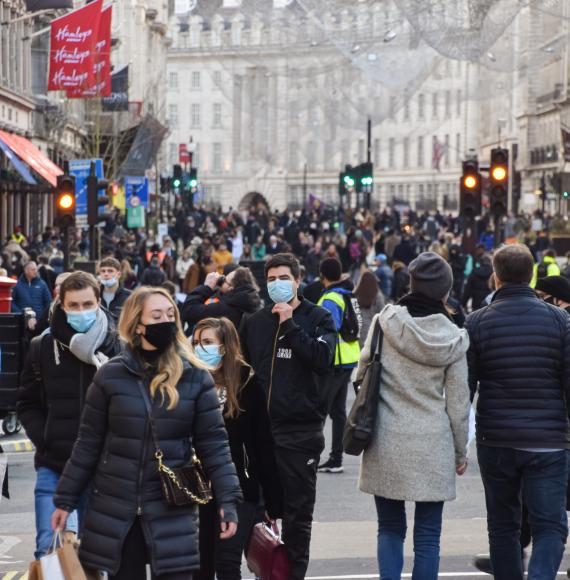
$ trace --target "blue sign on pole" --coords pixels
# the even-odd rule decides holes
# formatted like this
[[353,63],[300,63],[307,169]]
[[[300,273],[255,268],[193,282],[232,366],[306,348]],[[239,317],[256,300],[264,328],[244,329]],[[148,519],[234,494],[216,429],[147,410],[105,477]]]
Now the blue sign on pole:
[[126,207],[129,208],[141,206],[147,209],[149,202],[149,179],[143,176],[125,176],[124,180],[125,186],[125,193]]
[[[95,175],[102,180],[104,176],[102,159],[85,159],[83,160],[69,160],[69,170],[71,175],[75,176],[76,198],[76,224],[79,226],[87,226],[87,178],[90,173],[91,163],[95,161]],[[104,190],[99,195],[105,195]]]

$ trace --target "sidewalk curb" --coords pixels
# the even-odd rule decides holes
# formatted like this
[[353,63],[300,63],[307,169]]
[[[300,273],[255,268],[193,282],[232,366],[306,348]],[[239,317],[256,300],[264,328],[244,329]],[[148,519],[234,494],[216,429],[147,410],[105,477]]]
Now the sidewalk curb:
[[29,439],[23,440],[14,441],[10,441],[4,442],[0,438],[0,444],[5,453],[24,452],[34,452],[35,448]]

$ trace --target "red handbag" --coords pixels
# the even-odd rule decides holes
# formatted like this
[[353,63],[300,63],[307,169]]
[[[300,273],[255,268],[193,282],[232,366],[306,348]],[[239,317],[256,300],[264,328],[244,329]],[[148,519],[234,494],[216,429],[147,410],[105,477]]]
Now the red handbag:
[[252,532],[250,539],[246,558],[249,570],[262,580],[288,580],[289,576],[289,564],[284,543],[282,542],[277,524],[275,523],[262,522],[255,525]]

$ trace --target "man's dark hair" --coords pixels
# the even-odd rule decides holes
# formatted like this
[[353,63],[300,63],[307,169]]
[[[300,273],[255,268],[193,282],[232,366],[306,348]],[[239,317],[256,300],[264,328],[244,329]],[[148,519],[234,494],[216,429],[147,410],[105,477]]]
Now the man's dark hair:
[[293,254],[289,253],[280,253],[275,255],[268,260],[265,265],[265,277],[267,278],[268,273],[270,269],[276,268],[284,266],[289,268],[295,280],[300,278],[300,264],[297,258]]
[[505,245],[498,249],[493,256],[493,269],[498,279],[504,284],[529,284],[533,276],[534,262],[532,255],[527,246],[521,244]]
[[555,250],[553,249],[547,249],[544,254],[544,257],[556,258],[557,255]]
[[246,286],[252,287],[259,292],[259,288],[257,285],[254,277],[250,269],[246,267],[239,267],[233,270],[232,283],[232,287],[235,289]]
[[320,266],[319,271],[322,277],[331,282],[336,282],[341,279],[342,271],[342,266],[339,260],[335,258],[327,258],[321,262]]
[[79,271],[73,272],[62,282],[60,289],[60,300],[63,304],[66,292],[81,290],[88,288],[92,288],[94,292],[96,299],[100,300],[100,289],[99,284],[93,275],[82,271]]

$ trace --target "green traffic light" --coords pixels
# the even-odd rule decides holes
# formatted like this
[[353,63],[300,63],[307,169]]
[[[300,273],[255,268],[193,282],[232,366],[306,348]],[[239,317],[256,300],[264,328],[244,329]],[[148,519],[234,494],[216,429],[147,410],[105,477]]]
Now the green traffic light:
[[349,176],[345,176],[344,179],[345,184],[349,186],[354,186],[355,182],[353,178]]
[[181,184],[181,183],[180,179],[175,179],[174,178],[173,183],[174,188],[179,188]]
[[563,193],[563,197],[567,198],[570,195],[568,191],[564,191]]
[[189,184],[191,188],[197,187],[197,183],[198,183],[196,179],[191,179],[193,180],[190,180]]
[[372,185],[373,183],[373,178],[371,177],[363,177],[361,180],[362,185]]

